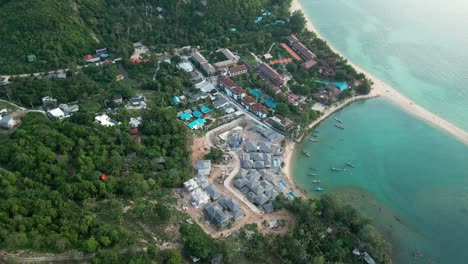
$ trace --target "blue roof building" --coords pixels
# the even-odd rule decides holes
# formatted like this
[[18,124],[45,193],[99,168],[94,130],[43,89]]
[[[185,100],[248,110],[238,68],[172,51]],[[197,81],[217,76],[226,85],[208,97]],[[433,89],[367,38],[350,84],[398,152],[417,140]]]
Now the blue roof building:
[[206,122],[206,120],[199,118],[194,121],[188,124],[188,127],[191,129],[197,129],[202,127]]
[[206,114],[211,112],[211,109],[203,105],[199,107],[201,108],[200,109],[202,113]]
[[181,102],[180,98],[178,96],[174,96],[172,99],[173,103],[177,104]]
[[180,115],[179,118],[184,121],[191,119],[193,116],[189,113],[184,113]]
[[193,115],[198,118],[202,117],[202,115],[203,115],[200,111],[197,110],[193,111]]

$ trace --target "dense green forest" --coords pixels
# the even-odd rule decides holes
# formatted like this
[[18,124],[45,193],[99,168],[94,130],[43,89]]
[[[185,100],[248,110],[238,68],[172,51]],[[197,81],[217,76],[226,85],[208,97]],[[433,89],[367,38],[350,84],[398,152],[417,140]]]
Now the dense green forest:
[[[184,126],[172,118],[175,114],[166,109],[156,108],[142,115],[148,120],[142,130],[144,144],[138,144],[125,130],[100,127],[96,124],[86,125],[75,124],[72,120],[63,122],[51,121],[37,113],[26,115],[23,119],[23,125],[7,138],[1,138],[0,163],[4,169],[0,173],[2,187],[0,212],[1,222],[0,246],[4,248],[31,248],[37,250],[56,251],[60,252],[72,248],[80,248],[87,252],[94,252],[100,247],[109,247],[119,242],[130,241],[126,236],[126,230],[121,227],[106,223],[92,212],[86,209],[85,204],[91,200],[102,202],[119,197],[125,199],[137,199],[150,192],[160,192],[160,188],[178,186],[190,175],[189,150],[186,144],[179,144],[188,141],[188,134]],[[94,237],[98,240],[98,247],[92,251],[86,244]],[[165,162],[161,164],[152,164],[151,160],[164,156]],[[110,178],[104,181],[100,178],[104,172]],[[128,165],[123,161],[133,157]],[[154,125],[164,121],[166,126]],[[122,175],[127,170],[130,175]]]
[[[247,1],[216,0],[200,1],[183,1],[161,0],[146,1],[132,0],[123,1],[117,0],[67,0],[61,1],[45,0],[33,0],[27,1],[7,0],[0,2],[0,24],[6,25],[0,28],[0,47],[0,73],[5,74],[43,71],[84,64],[83,57],[98,48],[108,47],[114,57],[128,57],[132,42],[141,41],[150,46],[154,46],[156,51],[164,51],[171,47],[194,45],[211,46],[228,44],[237,47],[249,46],[266,47],[268,40],[267,36],[254,33],[259,30],[269,32],[273,30],[279,36],[290,32],[268,25],[267,21],[261,25],[253,25],[253,19],[260,14],[262,8],[270,8],[274,15],[269,18],[269,23],[277,19],[285,19],[289,16],[288,12],[289,0],[282,0],[269,1],[265,0]],[[36,61],[28,62],[26,57],[30,54],[36,55]],[[235,35],[229,30],[233,25],[239,30]],[[230,14],[227,18],[225,10],[230,10]],[[244,41],[248,38],[249,42]]]

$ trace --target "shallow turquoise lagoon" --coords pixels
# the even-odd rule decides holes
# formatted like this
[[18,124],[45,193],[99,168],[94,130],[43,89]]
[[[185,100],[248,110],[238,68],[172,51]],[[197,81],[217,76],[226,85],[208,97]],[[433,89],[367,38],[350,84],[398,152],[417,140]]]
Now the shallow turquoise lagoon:
[[[318,144],[306,140],[300,144],[294,154],[293,170],[295,181],[313,196],[322,194],[314,190],[313,179],[321,180],[320,186],[326,191],[322,193],[334,193],[344,200],[353,204],[367,217],[371,218],[382,233],[394,246],[395,263],[427,263],[431,261],[438,263],[463,263],[468,257],[468,252],[464,249],[467,244],[468,222],[468,147],[446,134],[415,118],[384,99],[374,99],[369,101],[356,103],[330,117],[318,127]],[[343,121],[344,131],[335,127],[335,117]],[[422,251],[424,256],[415,260],[411,254],[416,251]],[[309,176],[310,168],[317,168],[315,176]],[[303,149],[311,154],[310,158],[302,154]],[[342,168],[342,171],[331,171],[332,167]],[[345,165],[347,162],[353,164],[356,168]]]

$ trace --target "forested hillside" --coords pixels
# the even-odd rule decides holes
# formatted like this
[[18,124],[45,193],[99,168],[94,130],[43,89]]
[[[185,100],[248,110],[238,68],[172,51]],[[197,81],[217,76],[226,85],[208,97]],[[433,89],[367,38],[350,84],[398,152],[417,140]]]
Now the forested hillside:
[[[50,0],[33,0],[27,1],[7,0],[0,2],[0,36],[0,47],[0,73],[32,72],[38,70],[50,69],[57,68],[71,62],[76,62],[79,54],[85,54],[88,50],[96,46],[97,42],[93,39],[92,32],[85,21],[81,19],[80,11],[76,2],[69,0],[58,1]],[[28,63],[27,58],[28,54],[34,54],[38,59],[34,62]]]
[[[57,69],[69,66],[84,64],[83,57],[98,48],[109,47],[111,55],[128,57],[132,42],[141,41],[158,51],[163,51],[170,47],[193,45],[211,46],[220,45],[229,45],[233,47],[244,48],[255,45],[259,48],[267,45],[265,35],[255,34],[255,31],[272,31],[274,26],[267,24],[279,19],[285,19],[289,16],[288,12],[289,0],[282,0],[269,1],[265,0],[243,1],[216,0],[202,1],[184,1],[162,0],[147,1],[131,0],[65,0],[61,1],[47,0],[8,0],[0,2],[0,25],[7,25],[0,28],[0,74],[27,73]],[[263,25],[256,25],[252,22],[260,13],[262,8],[268,8],[273,14]],[[274,33],[280,36],[289,33],[287,29],[276,27]],[[36,60],[28,63],[27,56],[31,54],[36,55]],[[234,35],[229,29],[236,26],[237,31]],[[225,16],[228,9],[230,16]]]

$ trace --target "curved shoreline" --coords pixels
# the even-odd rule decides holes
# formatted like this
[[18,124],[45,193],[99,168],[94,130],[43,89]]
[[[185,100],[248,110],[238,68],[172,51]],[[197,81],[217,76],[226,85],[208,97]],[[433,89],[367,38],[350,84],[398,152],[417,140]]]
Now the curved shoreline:
[[[453,136],[466,145],[468,145],[468,133],[462,129],[448,121],[424,108],[402,94],[394,88],[367,71],[352,62],[348,60],[348,63],[358,71],[363,73],[374,83],[370,95],[384,97],[402,109],[416,117],[427,122],[433,126]],[[310,18],[306,14],[302,5],[299,0],[292,0],[290,10],[291,12],[298,11],[302,11],[306,19],[306,25],[307,29],[315,33],[321,39],[325,40],[320,34],[313,24]],[[328,45],[332,51],[345,58],[343,54],[327,42]],[[324,119],[318,119],[312,123],[309,127],[313,127]]]
[[[292,176],[293,174],[292,167],[293,155],[296,149],[296,142],[289,140],[286,144],[284,154],[284,158],[285,164],[282,170],[283,174],[296,194],[301,197],[305,197],[310,196],[307,192],[298,186]],[[331,115],[336,112],[355,102],[376,98],[381,96],[378,94],[372,92],[367,95],[358,96],[350,98],[338,104],[327,107],[321,116],[310,124],[309,123],[308,129],[312,129],[326,119]]]

